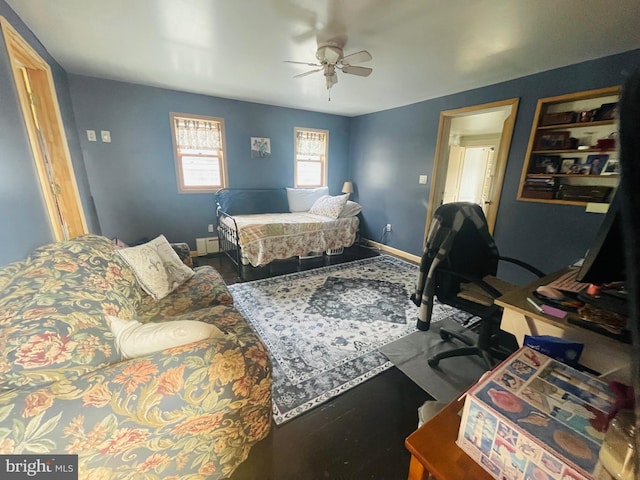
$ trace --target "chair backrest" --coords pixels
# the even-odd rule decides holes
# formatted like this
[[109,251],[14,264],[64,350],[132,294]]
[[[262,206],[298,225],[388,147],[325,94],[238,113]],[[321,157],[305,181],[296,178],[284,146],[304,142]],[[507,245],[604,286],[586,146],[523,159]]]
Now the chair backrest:
[[[450,276],[442,276],[439,271],[440,267],[481,278],[487,275],[496,275],[497,271],[499,253],[493,237],[489,233],[486,219],[479,205],[467,202],[455,202],[442,205],[435,211],[425,243],[425,248],[421,261],[420,269],[416,285],[416,291],[412,296],[413,301],[420,307],[418,328],[427,330],[430,320],[434,294],[439,297],[453,297],[459,290],[459,280]],[[426,329],[420,322],[426,322]]]
[[444,260],[448,268],[455,271],[477,276],[481,278],[487,275],[493,275],[497,274],[498,258],[498,250],[493,238],[489,233],[486,219],[481,208],[477,204],[461,203],[446,204],[439,208],[447,207],[444,211],[453,215],[453,222],[449,228],[457,225],[462,222],[457,231],[452,231],[453,236]]

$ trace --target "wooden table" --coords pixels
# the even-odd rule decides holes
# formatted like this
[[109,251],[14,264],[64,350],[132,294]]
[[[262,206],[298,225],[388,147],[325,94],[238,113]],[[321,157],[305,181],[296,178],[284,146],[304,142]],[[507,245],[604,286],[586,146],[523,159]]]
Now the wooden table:
[[445,480],[466,480],[471,479],[478,480],[493,479],[490,475],[455,444],[461,419],[458,413],[463,409],[464,401],[454,400],[436,415],[408,437],[405,441],[405,445],[412,455],[409,470],[408,480],[426,480],[430,479]]

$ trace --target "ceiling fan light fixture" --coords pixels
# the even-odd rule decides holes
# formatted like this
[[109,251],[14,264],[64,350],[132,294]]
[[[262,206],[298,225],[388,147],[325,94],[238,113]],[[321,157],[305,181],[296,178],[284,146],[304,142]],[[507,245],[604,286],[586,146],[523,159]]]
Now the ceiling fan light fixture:
[[316,53],[316,57],[320,64],[294,61],[286,61],[284,62],[310,66],[319,68],[293,76],[296,77],[303,77],[322,70],[325,77],[325,85],[328,92],[338,82],[338,78],[336,69],[348,74],[365,77],[371,74],[373,68],[353,65],[353,63],[363,62],[367,62],[372,59],[371,54],[367,51],[361,51],[345,56],[343,54],[343,50],[338,44],[332,43],[319,43]]
[[343,58],[343,53],[341,48],[337,46],[333,45],[322,45],[318,47],[316,53],[316,57],[321,63],[326,64],[332,64],[334,65],[338,62]]

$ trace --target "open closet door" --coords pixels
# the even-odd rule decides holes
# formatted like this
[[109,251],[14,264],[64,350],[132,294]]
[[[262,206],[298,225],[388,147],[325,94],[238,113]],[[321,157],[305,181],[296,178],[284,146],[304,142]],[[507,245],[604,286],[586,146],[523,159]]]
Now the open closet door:
[[17,92],[45,203],[55,240],[69,239],[87,233],[86,221],[82,207],[61,117],[50,67],[4,18],[0,18],[0,22],[10,61]]

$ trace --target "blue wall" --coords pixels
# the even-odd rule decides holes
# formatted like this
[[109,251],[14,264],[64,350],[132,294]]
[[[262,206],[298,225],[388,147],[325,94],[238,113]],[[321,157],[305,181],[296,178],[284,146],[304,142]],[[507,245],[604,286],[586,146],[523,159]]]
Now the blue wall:
[[[53,237],[44,201],[37,178],[37,174],[21,110],[18,102],[16,90],[4,41],[0,35],[0,226],[0,265],[23,258],[32,248],[52,241]],[[51,67],[59,104],[83,207],[87,218],[88,228],[92,231],[98,231],[97,219],[93,213],[90,189],[81,154],[71,106],[66,73],[48,53],[38,40],[6,3],[0,0],[0,15],[5,17],[9,22]]]
[[[329,130],[329,159],[328,182],[330,193],[338,194],[348,174],[349,118],[168,90],[70,74],[69,79],[73,105],[81,140],[81,145],[103,234],[110,237],[117,236],[128,242],[163,234],[171,241],[187,241],[195,250],[195,238],[211,236],[206,225],[215,223],[215,208],[213,194],[178,194],[169,113],[176,112],[224,118],[229,187],[278,187],[293,186],[293,133],[296,126]],[[250,158],[250,140],[252,136],[271,138],[271,157],[264,159]],[[86,129],[111,132],[112,143],[88,142],[84,133]]]
[[[378,113],[351,118],[185,93],[74,75],[68,76],[6,3],[0,0],[0,11],[51,66],[80,193],[90,232],[120,237],[129,242],[163,233],[172,241],[188,241],[193,249],[195,238],[210,235],[206,227],[215,220],[212,194],[177,194],[169,115],[170,111],[223,117],[225,121],[229,182],[232,187],[281,187],[293,184],[293,127],[298,126],[330,130],[329,183],[331,194],[338,194],[343,181],[351,178],[357,187],[354,198],[364,206],[362,236],[380,242],[384,223],[393,223],[393,230],[384,240],[388,245],[420,256],[430,187],[417,184],[418,174],[431,175],[440,111],[519,97],[520,102],[495,231],[501,254],[522,258],[550,271],[581,257],[589,246],[602,219],[602,215],[584,213],[584,208],[515,201],[516,193],[537,99],[623,83],[626,75],[640,64],[640,50],[600,59]],[[51,241],[52,237],[9,67],[5,46],[0,38],[0,223],[0,265],[24,257],[33,247]],[[267,159],[250,159],[249,137],[262,136],[271,138],[272,156]],[[112,143],[87,142],[86,129],[111,131]]]
[[[363,236],[380,242],[383,225],[391,222],[394,230],[385,237],[385,244],[419,256],[422,251],[430,185],[418,185],[418,174],[432,175],[440,111],[459,108],[517,97],[520,101],[495,230],[495,237],[502,255],[521,258],[547,271],[553,271],[583,256],[591,243],[602,220],[602,215],[585,213],[584,207],[564,206],[515,201],[537,101],[540,98],[623,84],[628,74],[640,65],[640,49],[626,53],[545,72],[490,86],[398,108],[354,118],[351,125],[351,176],[357,187],[357,200],[363,204],[364,221]],[[505,271],[506,276],[521,277],[513,272]]]

